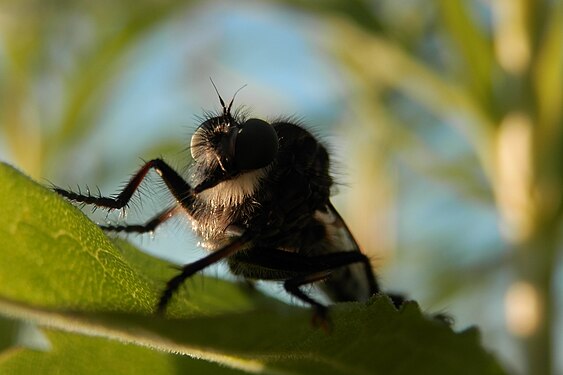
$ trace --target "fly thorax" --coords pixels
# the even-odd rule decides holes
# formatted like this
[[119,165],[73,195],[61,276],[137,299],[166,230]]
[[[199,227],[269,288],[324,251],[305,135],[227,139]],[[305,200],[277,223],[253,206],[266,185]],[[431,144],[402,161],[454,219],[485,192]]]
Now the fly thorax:
[[231,179],[222,182],[213,187],[206,190],[198,194],[198,199],[207,206],[213,210],[219,208],[234,208],[245,202],[249,197],[253,196],[259,187],[262,179],[264,178],[267,172],[267,168],[262,168],[257,170],[243,173]]
[[268,168],[261,169],[244,173],[216,185],[199,193],[196,200],[193,214],[191,218],[192,228],[195,233],[200,239],[200,245],[209,250],[215,250],[231,242],[233,238],[239,236],[233,230],[239,223],[247,221],[246,217],[252,215],[259,206],[253,197],[259,189],[261,182],[268,172]]

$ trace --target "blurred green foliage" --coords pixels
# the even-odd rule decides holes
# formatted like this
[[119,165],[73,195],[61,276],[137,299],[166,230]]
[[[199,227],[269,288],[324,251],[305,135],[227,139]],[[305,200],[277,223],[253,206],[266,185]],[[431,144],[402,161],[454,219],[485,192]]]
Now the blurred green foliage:
[[[528,324],[528,331],[512,326],[513,339],[520,344],[527,374],[557,374],[556,353],[562,334],[556,330],[556,321],[561,315],[557,302],[556,270],[561,261],[563,201],[563,2],[556,0],[499,0],[494,2],[450,0],[397,2],[390,0],[314,1],[276,0],[263,12],[290,12],[302,18],[297,21],[310,26],[309,36],[327,51],[326,58],[339,65],[346,85],[346,111],[340,120],[354,148],[351,154],[363,185],[354,188],[354,196],[349,199],[346,215],[364,248],[391,252],[401,245],[402,232],[394,218],[405,203],[402,191],[420,186],[403,177],[406,169],[418,179],[453,189],[462,201],[495,212],[504,249],[480,256],[470,267],[456,259],[458,253],[434,253],[429,261],[414,257],[417,266],[433,277],[432,287],[439,298],[466,297],[468,286],[485,295],[498,275],[509,273],[511,280],[506,292],[506,317],[490,318],[501,323],[524,305],[533,307],[522,324]],[[196,14],[206,7],[226,7],[228,3],[172,1],[3,1],[0,5],[0,144],[5,155],[32,177],[52,177],[77,156],[73,148],[95,135],[101,116],[110,105],[117,78],[129,69],[127,55],[161,25],[186,14]],[[528,285],[532,293],[515,305],[508,304],[512,286]],[[167,140],[137,152],[139,156],[175,148],[176,141]],[[214,44],[205,51],[221,58]],[[437,212],[436,217],[451,215],[454,210]],[[434,239],[436,248],[442,247],[439,236]],[[417,200],[428,196],[420,191]]]

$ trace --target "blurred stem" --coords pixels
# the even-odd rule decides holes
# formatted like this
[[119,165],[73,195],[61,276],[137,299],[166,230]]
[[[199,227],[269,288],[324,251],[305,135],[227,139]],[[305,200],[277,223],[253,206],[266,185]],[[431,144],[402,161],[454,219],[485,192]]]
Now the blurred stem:
[[[532,284],[539,294],[541,304],[539,323],[535,334],[524,340],[529,362],[528,374],[555,374],[555,363],[554,346],[556,338],[555,329],[557,325],[557,300],[555,282],[558,249],[560,245],[558,232],[559,222],[555,209],[556,203],[561,201],[561,185],[556,182],[561,180],[561,159],[556,156],[560,155],[558,149],[561,145],[556,141],[537,143],[542,136],[540,111],[542,107],[540,103],[542,99],[533,89],[534,85],[534,68],[539,56],[538,51],[543,45],[546,32],[547,19],[555,18],[557,13],[550,14],[548,7],[548,1],[543,0],[537,1],[526,0],[524,4],[525,14],[525,28],[530,44],[531,55],[529,68],[524,73],[526,84],[525,96],[526,104],[532,107],[531,111],[536,125],[534,136],[535,140],[534,155],[535,186],[542,199],[534,199],[538,213],[536,228],[533,236],[524,252],[530,253],[523,257],[524,263],[518,262],[519,273]],[[527,265],[528,255],[532,263]],[[560,192],[553,193],[553,187]]]
[[521,280],[532,286],[538,295],[539,305],[536,330],[532,334],[524,338],[522,343],[527,357],[527,374],[547,375],[554,374],[553,347],[555,337],[552,327],[556,327],[555,317],[557,316],[555,298],[554,277],[557,265],[557,259],[558,237],[556,229],[553,225],[546,224],[538,228],[537,232],[527,241],[518,247],[517,254],[516,269]]

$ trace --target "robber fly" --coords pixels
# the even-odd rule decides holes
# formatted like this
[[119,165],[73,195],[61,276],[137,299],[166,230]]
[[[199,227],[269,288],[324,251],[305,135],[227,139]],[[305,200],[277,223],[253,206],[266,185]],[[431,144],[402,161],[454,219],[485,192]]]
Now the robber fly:
[[[175,199],[175,203],[144,224],[103,226],[104,231],[141,233],[154,231],[156,227],[179,213],[187,216],[203,247],[210,251],[209,255],[182,267],[181,272],[169,280],[158,301],[157,310],[163,312],[182,283],[191,276],[218,261],[225,260],[233,274],[249,280],[272,280],[283,281],[283,287],[289,294],[314,308],[314,324],[328,322],[326,306],[307,294],[301,287],[317,282],[324,294],[333,302],[348,301],[365,301],[380,290],[368,257],[362,253],[350,231],[329,199],[333,180],[329,172],[329,155],[326,148],[309,132],[294,122],[281,120],[270,123],[257,118],[248,118],[240,113],[231,111],[234,97],[227,106],[216,89],[222,109],[220,113],[207,117],[191,137],[190,151],[193,159],[186,179],[161,159],[148,160],[132,177],[121,192],[113,197],[96,196],[55,188],[56,192],[72,201],[110,209],[124,209],[151,168],[161,177]],[[398,308],[404,299],[397,295],[389,295]]]

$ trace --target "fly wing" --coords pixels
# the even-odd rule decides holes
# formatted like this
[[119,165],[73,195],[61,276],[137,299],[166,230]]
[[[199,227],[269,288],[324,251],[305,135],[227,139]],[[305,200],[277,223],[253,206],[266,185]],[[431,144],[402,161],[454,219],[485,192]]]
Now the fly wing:
[[[322,290],[333,302],[356,301],[365,301],[378,291],[373,289],[373,285],[377,286],[376,280],[369,280],[373,277],[373,273],[367,273],[363,264],[354,264],[336,269],[326,281],[320,284]],[[327,235],[326,242],[322,252],[360,251],[359,247],[357,243],[343,219],[330,202],[326,206],[326,212],[317,211],[315,218],[325,226]]]

